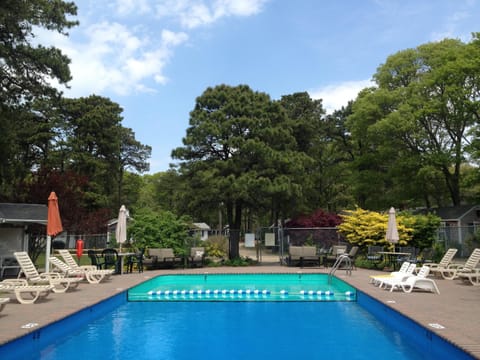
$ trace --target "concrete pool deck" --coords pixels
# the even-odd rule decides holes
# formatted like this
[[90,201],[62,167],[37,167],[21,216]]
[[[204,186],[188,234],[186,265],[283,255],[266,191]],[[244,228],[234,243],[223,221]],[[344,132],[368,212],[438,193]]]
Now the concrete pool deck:
[[[369,283],[369,276],[376,273],[381,274],[386,272],[358,269],[347,275],[345,270],[337,270],[336,276],[381,302],[405,315],[433,332],[455,344],[480,360],[480,287],[474,287],[456,280],[452,281],[440,279],[435,279],[441,294],[416,291],[409,294],[399,291],[390,292],[376,287]],[[276,263],[267,263],[263,258],[263,265],[246,267],[214,267],[191,269],[157,270],[113,276],[110,280],[96,285],[83,283],[76,289],[63,294],[52,293],[45,299],[41,299],[32,305],[20,305],[13,294],[4,294],[0,296],[9,296],[11,300],[0,314],[0,345],[34,331],[39,328],[56,321],[158,275],[181,273],[303,273],[328,273],[330,269],[321,267],[304,268],[280,266]],[[39,324],[34,327],[24,327],[28,324]]]

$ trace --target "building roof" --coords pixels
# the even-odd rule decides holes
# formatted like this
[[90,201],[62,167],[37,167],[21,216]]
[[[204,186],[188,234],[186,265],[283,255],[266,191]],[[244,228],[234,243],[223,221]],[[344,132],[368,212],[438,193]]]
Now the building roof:
[[10,223],[23,224],[28,223],[47,224],[48,213],[48,209],[46,205],[38,204],[10,203],[0,203],[0,223]]
[[210,226],[205,223],[194,223],[191,225],[193,225],[195,229],[202,230],[210,230]]
[[480,210],[480,205],[462,205],[460,206],[432,208],[421,212],[427,212],[435,214],[443,220],[447,220],[454,221],[460,220],[472,211],[476,210]]

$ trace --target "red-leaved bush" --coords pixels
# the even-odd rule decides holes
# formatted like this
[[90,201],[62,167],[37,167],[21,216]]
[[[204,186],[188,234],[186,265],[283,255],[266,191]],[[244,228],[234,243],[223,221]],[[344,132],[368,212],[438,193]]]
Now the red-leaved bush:
[[286,223],[286,227],[293,228],[304,228],[327,227],[334,227],[341,223],[342,221],[341,217],[334,213],[328,213],[321,209],[317,209],[313,214],[307,215],[301,215],[291,220]]

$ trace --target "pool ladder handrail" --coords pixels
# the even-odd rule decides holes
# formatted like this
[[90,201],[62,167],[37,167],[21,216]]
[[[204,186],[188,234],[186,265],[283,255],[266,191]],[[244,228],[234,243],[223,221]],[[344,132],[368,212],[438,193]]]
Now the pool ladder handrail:
[[334,274],[336,270],[340,267],[340,266],[344,261],[346,264],[346,274],[351,276],[352,270],[352,263],[350,257],[346,254],[342,254],[337,257],[337,258],[329,273],[328,278],[328,283],[332,282],[331,281],[331,278]]

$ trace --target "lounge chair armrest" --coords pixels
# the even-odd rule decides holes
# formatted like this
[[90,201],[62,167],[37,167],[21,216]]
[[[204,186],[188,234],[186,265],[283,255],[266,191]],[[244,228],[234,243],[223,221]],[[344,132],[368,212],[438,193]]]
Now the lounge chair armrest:
[[29,285],[27,280],[25,279],[3,279],[1,283],[14,286],[27,286]]
[[59,273],[55,272],[44,272],[46,273],[41,273],[40,276],[42,278],[53,279],[60,278],[63,276]]
[[464,265],[465,264],[461,264],[451,263],[453,264],[449,264],[446,268],[447,269],[458,269],[463,267]]
[[480,275],[480,269],[478,268],[474,268],[476,269],[460,269],[458,272],[458,274],[478,275]]

